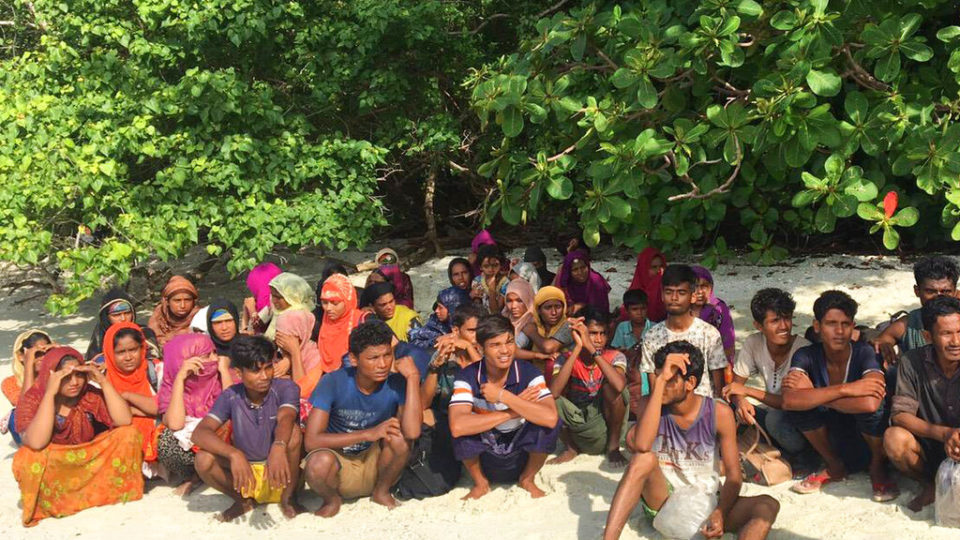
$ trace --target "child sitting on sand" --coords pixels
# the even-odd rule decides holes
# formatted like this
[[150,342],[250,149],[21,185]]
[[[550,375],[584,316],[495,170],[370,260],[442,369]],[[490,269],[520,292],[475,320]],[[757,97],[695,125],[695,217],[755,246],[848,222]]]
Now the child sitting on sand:
[[603,453],[614,467],[626,465],[626,458],[620,453],[619,444],[625,422],[627,399],[624,392],[626,385],[626,359],[620,351],[606,348],[609,317],[603,312],[589,306],[579,311],[571,322],[576,345],[571,353],[557,358],[559,363],[554,366],[550,389],[556,400],[558,413],[563,423],[560,437],[566,445],[566,450],[549,463],[556,464],[571,461],[578,453],[597,454]]

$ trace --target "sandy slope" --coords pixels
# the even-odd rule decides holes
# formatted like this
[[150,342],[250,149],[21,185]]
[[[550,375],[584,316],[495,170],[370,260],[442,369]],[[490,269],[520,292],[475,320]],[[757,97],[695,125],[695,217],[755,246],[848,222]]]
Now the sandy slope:
[[[144,500],[126,505],[93,509],[65,519],[44,521],[32,529],[22,529],[19,522],[18,490],[9,468],[15,448],[5,438],[0,445],[0,535],[4,538],[61,538],[77,535],[89,535],[167,540],[186,535],[201,535],[211,538],[263,538],[263,534],[314,537],[329,534],[353,538],[503,538],[539,539],[598,538],[620,473],[593,456],[581,456],[568,464],[546,467],[538,480],[549,495],[534,502],[520,489],[499,487],[479,502],[460,502],[467,489],[463,484],[445,497],[406,503],[392,513],[365,500],[346,504],[339,516],[327,521],[306,514],[287,522],[274,506],[259,509],[239,523],[223,525],[212,520],[215,512],[228,506],[226,498],[208,489],[193,494],[186,502],[172,496],[170,487],[152,483]],[[861,303],[860,321],[875,325],[899,310],[914,306],[910,268],[894,259],[833,256],[799,261],[793,266],[762,268],[735,261],[715,271],[719,295],[731,305],[740,341],[752,330],[748,304],[753,291],[766,286],[779,286],[792,290],[798,302],[797,326],[804,327],[810,322],[812,303],[820,291],[833,287],[845,290]],[[782,510],[771,539],[830,538],[877,538],[914,539],[958,538],[960,532],[932,526],[932,507],[916,515],[902,506],[915,486],[907,480],[900,480],[905,494],[894,504],[877,504],[869,500],[869,482],[862,473],[845,482],[829,486],[819,495],[799,496],[788,491],[787,484],[770,489],[747,485],[746,494],[770,493],[781,501]],[[97,305],[87,302],[77,317],[57,318],[44,315],[39,301],[14,304],[32,292],[23,290],[0,301],[0,347],[5,359],[0,371],[5,377],[9,372],[7,356],[16,333],[32,326],[41,326],[61,341],[85,348]],[[433,260],[410,271],[417,291],[417,309],[428,311],[436,291],[446,284],[446,260]],[[615,304],[632,277],[632,256],[608,253],[594,266],[607,276],[613,287],[611,304]],[[239,301],[243,293],[242,282],[214,275],[200,287],[205,299],[222,294]],[[658,538],[636,512],[623,538]],[[318,270],[315,257],[301,256],[286,266],[312,279]],[[346,253],[342,258],[358,262],[366,257],[364,253]],[[308,508],[316,508],[318,499],[309,495],[303,499]],[[0,415],[9,407],[3,399]]]

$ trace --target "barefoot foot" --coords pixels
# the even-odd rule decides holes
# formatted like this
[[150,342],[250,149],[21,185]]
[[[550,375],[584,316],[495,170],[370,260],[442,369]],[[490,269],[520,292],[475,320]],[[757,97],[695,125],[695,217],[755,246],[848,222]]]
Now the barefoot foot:
[[552,465],[560,464],[568,462],[575,458],[578,455],[577,451],[571,448],[566,448],[562,453],[555,457],[550,459],[545,463]]
[[375,493],[371,494],[370,499],[373,502],[384,506],[389,509],[393,509],[399,506],[399,504],[393,496],[388,492],[384,493]]
[[255,506],[255,501],[252,499],[243,499],[243,500],[236,502],[230,507],[222,512],[217,518],[220,522],[229,522],[253,510]]
[[467,495],[461,499],[464,500],[478,499],[490,492],[490,487],[488,482],[483,484],[478,484],[473,487]]
[[608,451],[606,458],[611,465],[618,468],[624,467],[627,463],[626,457],[622,454],[618,448]]
[[531,478],[529,479],[521,479],[518,484],[521,488],[529,492],[532,498],[534,499],[543,497],[547,494],[535,484],[534,480]]
[[917,496],[910,501],[907,506],[911,511],[918,512],[922,510],[925,507],[935,502],[935,494],[934,485],[931,483],[921,484],[921,489]]
[[292,519],[301,513],[305,512],[307,510],[296,499],[286,502],[281,502],[280,505],[281,512],[284,517],[288,519]]
[[339,511],[343,500],[338,496],[325,499],[323,504],[319,509],[315,511],[315,515],[326,518],[335,516]]
[[202,480],[195,476],[181,483],[173,492],[174,495],[184,498],[190,495],[195,490],[203,484]]

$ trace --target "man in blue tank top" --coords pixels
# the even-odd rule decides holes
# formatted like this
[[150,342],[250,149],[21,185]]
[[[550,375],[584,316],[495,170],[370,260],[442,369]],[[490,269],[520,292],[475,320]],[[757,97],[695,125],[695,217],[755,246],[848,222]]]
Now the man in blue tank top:
[[[715,507],[699,531],[707,538],[718,538],[726,532],[737,531],[739,539],[762,539],[767,536],[779,511],[779,503],[770,496],[741,497],[742,474],[736,438],[736,424],[733,412],[728,405],[694,392],[704,374],[704,357],[701,351],[689,342],[681,340],[669,343],[657,350],[653,357],[654,375],[650,394],[641,400],[639,421],[627,434],[627,444],[633,455],[615,493],[604,531],[604,539],[618,539],[631,512],[640,502],[647,517],[654,518],[677,488],[692,486],[706,494],[720,493]],[[719,464],[721,458],[726,472],[724,483],[720,485]]]

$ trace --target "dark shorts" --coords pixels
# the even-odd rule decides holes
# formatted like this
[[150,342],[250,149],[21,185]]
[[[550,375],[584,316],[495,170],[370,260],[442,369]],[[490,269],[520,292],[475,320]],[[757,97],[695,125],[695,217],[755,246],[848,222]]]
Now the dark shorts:
[[485,476],[493,483],[513,483],[517,481],[528,460],[529,453],[550,453],[555,450],[560,425],[560,421],[552,428],[546,428],[526,421],[518,430],[508,433],[502,433],[492,430],[480,434],[454,438],[453,445],[455,457],[461,461],[479,457],[481,467]]
[[889,422],[887,411],[881,402],[880,408],[873,413],[849,414],[824,407],[820,407],[806,411],[788,411],[788,418],[801,432],[812,431],[826,426],[832,447],[851,473],[866,469],[870,460],[870,451],[861,435],[882,438]]
[[938,469],[941,464],[946,458],[946,453],[942,442],[926,438],[916,437],[924,455],[924,467],[925,477],[931,481],[935,480]]

